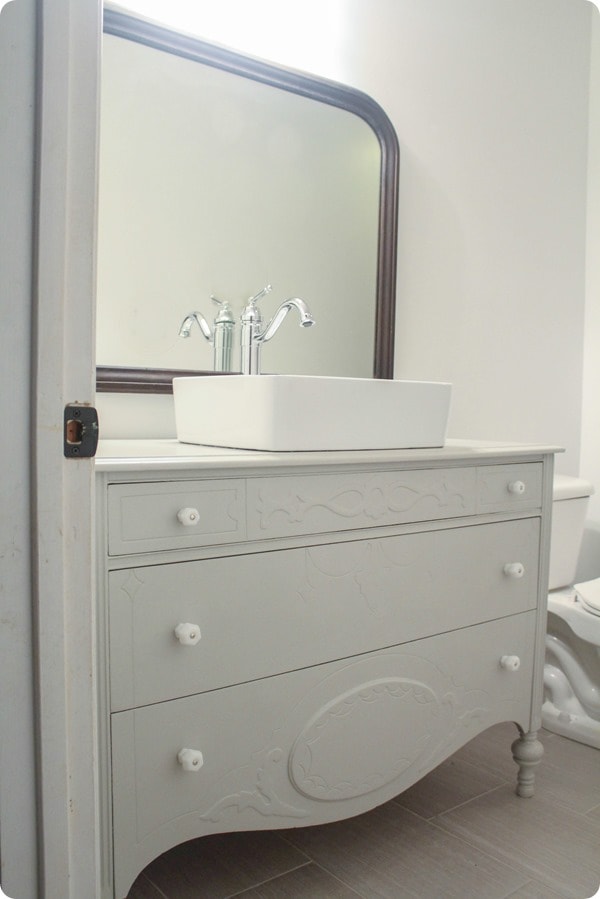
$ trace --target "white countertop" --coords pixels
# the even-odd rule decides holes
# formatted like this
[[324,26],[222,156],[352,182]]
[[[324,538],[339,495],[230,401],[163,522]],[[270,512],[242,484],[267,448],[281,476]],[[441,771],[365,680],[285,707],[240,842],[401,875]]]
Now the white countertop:
[[97,471],[120,471],[198,468],[271,468],[291,466],[323,466],[374,463],[389,464],[445,461],[451,463],[461,459],[480,458],[488,463],[495,456],[500,462],[505,457],[528,457],[564,451],[557,446],[463,440],[448,440],[444,448],[389,450],[292,452],[280,453],[222,448],[181,443],[174,439],[151,439],[117,440],[99,440],[95,463]]

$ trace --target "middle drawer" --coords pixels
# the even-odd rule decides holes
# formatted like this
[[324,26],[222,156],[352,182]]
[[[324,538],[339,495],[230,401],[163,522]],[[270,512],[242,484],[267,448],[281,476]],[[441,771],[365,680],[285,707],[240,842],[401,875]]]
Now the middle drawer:
[[111,709],[116,711],[227,686],[410,641],[534,608],[537,600],[538,518],[230,557],[112,571],[109,576],[109,614]]

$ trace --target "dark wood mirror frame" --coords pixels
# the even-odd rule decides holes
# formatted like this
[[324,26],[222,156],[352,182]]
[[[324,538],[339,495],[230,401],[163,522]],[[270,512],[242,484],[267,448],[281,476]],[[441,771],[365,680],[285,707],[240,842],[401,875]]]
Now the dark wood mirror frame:
[[[104,28],[106,33],[121,37],[167,52],[327,104],[344,109],[360,117],[371,127],[378,139],[381,151],[377,284],[373,378],[393,378],[399,164],[399,147],[394,127],[383,109],[368,95],[347,86],[270,64],[114,10],[104,10]],[[213,375],[213,371],[197,371],[97,366],[97,390],[106,392],[172,393],[172,377],[188,375]]]

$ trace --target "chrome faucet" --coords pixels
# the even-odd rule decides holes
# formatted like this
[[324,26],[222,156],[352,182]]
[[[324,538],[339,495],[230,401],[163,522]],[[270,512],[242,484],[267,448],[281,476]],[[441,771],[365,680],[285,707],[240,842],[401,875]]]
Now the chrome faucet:
[[205,338],[213,347],[213,363],[214,371],[221,372],[229,372],[231,368],[231,360],[235,322],[233,314],[228,303],[220,300],[211,294],[211,300],[220,307],[216,315],[212,329],[203,314],[199,312],[193,312],[186,316],[179,329],[179,336],[186,339],[190,336],[192,325],[196,322]]
[[263,329],[263,321],[261,311],[257,305],[258,300],[272,290],[270,284],[249,299],[241,315],[241,373],[249,375],[260,374],[260,347],[274,336],[289,311],[293,307],[299,311],[301,327],[311,327],[315,322],[305,302],[297,297],[291,298],[283,302],[278,308],[269,323]]

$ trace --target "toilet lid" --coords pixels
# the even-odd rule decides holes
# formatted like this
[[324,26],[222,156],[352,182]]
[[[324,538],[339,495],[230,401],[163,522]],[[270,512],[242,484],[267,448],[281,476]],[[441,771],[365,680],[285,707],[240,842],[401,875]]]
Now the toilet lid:
[[589,612],[600,616],[600,577],[590,581],[577,584],[575,589],[582,603]]

